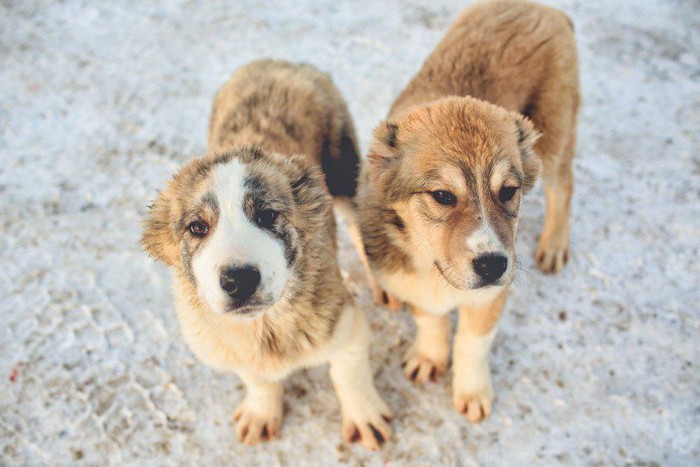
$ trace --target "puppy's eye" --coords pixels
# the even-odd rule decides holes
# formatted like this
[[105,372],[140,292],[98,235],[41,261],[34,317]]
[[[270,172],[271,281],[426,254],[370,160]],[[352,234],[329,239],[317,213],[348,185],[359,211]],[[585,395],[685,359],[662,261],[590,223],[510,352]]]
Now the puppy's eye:
[[262,227],[266,229],[270,229],[274,224],[277,218],[279,213],[277,211],[270,209],[265,209],[257,213],[256,220],[257,224]]
[[457,200],[455,195],[448,191],[439,190],[437,191],[431,192],[431,195],[435,201],[443,205],[452,206],[456,205]]
[[505,186],[500,189],[499,194],[499,199],[501,203],[505,203],[511,200],[515,195],[518,189],[518,187],[511,187]]
[[201,238],[208,234],[209,226],[206,222],[202,221],[195,221],[190,223],[188,227],[190,232],[196,237]]

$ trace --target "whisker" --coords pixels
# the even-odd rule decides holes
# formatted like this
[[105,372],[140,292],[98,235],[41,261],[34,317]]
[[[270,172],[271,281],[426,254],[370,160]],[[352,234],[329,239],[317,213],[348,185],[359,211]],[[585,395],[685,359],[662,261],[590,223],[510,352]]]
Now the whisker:
[[515,257],[515,274],[512,283],[516,287],[527,283],[529,276],[530,271],[525,265],[521,256],[516,254]]

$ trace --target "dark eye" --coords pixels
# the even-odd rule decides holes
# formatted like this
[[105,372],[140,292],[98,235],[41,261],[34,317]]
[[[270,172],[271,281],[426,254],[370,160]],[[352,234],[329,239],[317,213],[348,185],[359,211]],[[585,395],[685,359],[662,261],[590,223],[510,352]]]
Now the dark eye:
[[517,191],[518,187],[509,187],[505,186],[500,189],[499,194],[499,200],[503,203],[510,201],[515,195]]
[[449,191],[445,191],[439,190],[441,191],[437,191],[431,192],[431,195],[438,203],[449,206],[453,206],[456,205],[457,200],[455,195]]
[[197,237],[201,238],[207,235],[209,229],[209,225],[203,221],[195,221],[189,224],[189,229],[192,234]]
[[256,221],[258,225],[264,228],[269,229],[273,226],[278,216],[278,212],[271,209],[266,209],[258,212],[256,217]]

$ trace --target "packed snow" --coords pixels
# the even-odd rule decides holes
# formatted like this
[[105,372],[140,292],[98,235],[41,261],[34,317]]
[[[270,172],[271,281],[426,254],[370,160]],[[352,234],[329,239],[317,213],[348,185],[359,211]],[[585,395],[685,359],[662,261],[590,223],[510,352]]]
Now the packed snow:
[[219,374],[198,362],[183,343],[172,305],[169,270],[145,256],[137,244],[147,203],[178,165],[203,152],[213,93],[239,65],[264,56],[309,62],[330,73],[349,103],[364,150],[372,130],[467,1],[200,1],[38,1],[0,2],[0,464],[218,465],[391,464],[491,465],[624,464],[696,465],[700,463],[700,256],[700,3],[696,0],[604,1],[564,0],[552,3],[574,18],[579,45],[583,91],[572,220],[572,259],[561,275],[545,276],[536,269],[532,255],[545,212],[541,184],[524,200],[517,248],[525,266],[510,296],[492,352],[493,380],[497,397],[491,418],[473,426],[452,409],[449,373],[439,383],[416,387],[403,377],[399,364],[414,331],[410,316],[374,306],[358,260],[342,225],[340,231],[341,260],[350,287],[369,316],[373,333],[372,360],[377,386],[396,414],[393,439],[378,453],[341,442],[339,405],[324,367],[295,372],[286,382],[285,418],[279,440],[248,449],[235,439],[232,413],[245,392],[237,376]]

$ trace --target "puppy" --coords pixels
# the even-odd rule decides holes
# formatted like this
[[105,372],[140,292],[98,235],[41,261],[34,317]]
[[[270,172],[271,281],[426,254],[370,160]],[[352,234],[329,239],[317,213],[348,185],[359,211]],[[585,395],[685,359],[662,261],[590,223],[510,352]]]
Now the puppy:
[[214,153],[246,145],[254,145],[285,154],[306,154],[322,167],[336,209],[345,220],[350,238],[364,267],[377,303],[383,302],[396,309],[400,303],[383,294],[373,278],[362,243],[355,199],[359,169],[359,160],[354,126],[346,103],[328,75],[307,64],[296,64],[275,60],[259,60],[241,68],[216,94],[210,120],[208,140],[209,150]]
[[473,422],[481,420],[491,412],[493,393],[487,356],[516,266],[514,247],[521,196],[534,185],[543,164],[548,215],[536,257],[542,269],[551,273],[562,268],[568,257],[568,216],[572,185],[571,161],[575,143],[575,125],[579,100],[576,46],[571,21],[558,10],[522,1],[505,0],[478,4],[464,11],[391,108],[388,119],[376,128],[359,186],[360,224],[368,260],[381,288],[408,304],[417,324],[416,339],[404,358],[405,375],[415,381],[435,380],[448,366],[450,329],[449,310],[458,307],[459,321],[453,356],[454,371],[453,400],[455,408]]
[[294,369],[330,362],[331,377],[343,410],[343,437],[376,450],[390,435],[391,412],[375,389],[369,363],[369,333],[363,312],[359,310],[343,284],[337,261],[336,229],[330,192],[342,196],[355,191],[353,179],[338,180],[336,170],[352,163],[355,144],[351,121],[344,102],[328,77],[311,66],[261,60],[242,68],[216,95],[209,136],[211,155],[191,161],[178,171],[157,198],[146,218],[142,243],[148,253],[173,268],[176,309],[184,339],[195,355],[204,363],[220,371],[235,371],[247,386],[247,395],[235,413],[237,437],[249,446],[277,436],[283,413],[283,379]]

